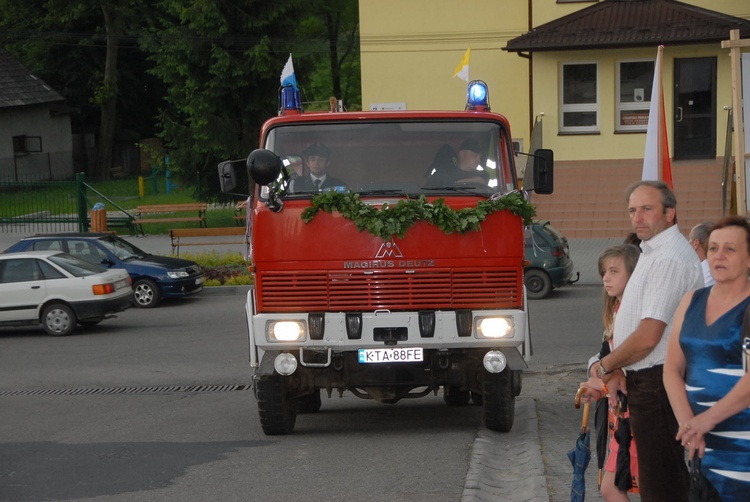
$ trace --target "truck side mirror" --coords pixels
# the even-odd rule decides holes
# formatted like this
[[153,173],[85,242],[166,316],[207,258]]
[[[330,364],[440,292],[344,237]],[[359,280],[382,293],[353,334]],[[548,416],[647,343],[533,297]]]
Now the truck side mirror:
[[[220,186],[223,193],[236,193],[235,190],[242,192],[249,191],[250,188],[247,182],[247,177],[245,173],[245,158],[238,160],[232,160],[224,161],[218,164],[218,173]],[[239,193],[247,197],[248,193]],[[241,180],[245,180],[244,184]]]
[[553,193],[553,170],[554,158],[553,151],[549,149],[536,149],[533,155],[533,189],[536,193],[543,194],[549,194]]

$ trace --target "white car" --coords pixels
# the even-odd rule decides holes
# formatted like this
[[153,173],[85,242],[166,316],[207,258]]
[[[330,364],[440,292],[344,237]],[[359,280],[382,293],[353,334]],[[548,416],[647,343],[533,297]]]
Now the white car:
[[32,251],[0,255],[0,326],[41,325],[49,335],[62,336],[71,334],[77,323],[83,325],[94,325],[118,312],[130,308],[133,291],[131,278],[125,269],[106,269],[58,251]]

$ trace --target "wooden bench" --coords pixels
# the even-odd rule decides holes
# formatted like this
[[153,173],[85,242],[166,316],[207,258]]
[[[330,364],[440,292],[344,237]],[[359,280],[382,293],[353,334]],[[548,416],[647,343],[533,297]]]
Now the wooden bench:
[[[182,246],[200,246],[231,245],[245,245],[245,227],[214,227],[212,228],[194,228],[172,229],[169,232],[173,255],[179,256],[179,248]],[[239,239],[214,240],[206,238],[213,237],[229,237],[232,236],[243,236]]]
[[[200,227],[206,227],[206,219],[207,203],[184,203],[180,204],[141,205],[136,207],[136,218],[133,222],[140,230],[142,235],[144,234],[143,227],[143,223],[161,223],[184,222],[198,222]],[[197,216],[145,217],[145,215],[160,214],[170,214],[186,212],[197,211]]]

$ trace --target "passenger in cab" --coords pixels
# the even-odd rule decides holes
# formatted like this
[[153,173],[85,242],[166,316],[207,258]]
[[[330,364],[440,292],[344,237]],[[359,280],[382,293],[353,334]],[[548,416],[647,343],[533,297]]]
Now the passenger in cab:
[[458,185],[465,185],[488,186],[489,174],[484,170],[483,165],[484,152],[479,142],[473,138],[468,138],[461,143],[457,156],[448,145],[443,145],[436,155],[430,170],[430,176],[425,184],[425,188],[431,188],[450,187]]

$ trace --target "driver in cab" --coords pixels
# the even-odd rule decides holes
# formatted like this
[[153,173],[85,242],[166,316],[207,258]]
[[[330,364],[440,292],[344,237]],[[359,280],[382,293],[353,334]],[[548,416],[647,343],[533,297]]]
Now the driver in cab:
[[303,175],[292,180],[291,191],[295,193],[306,192],[315,192],[339,186],[345,186],[345,182],[331,176],[327,172],[331,151],[323,144],[319,142],[312,144],[305,149],[302,156],[306,168]]

